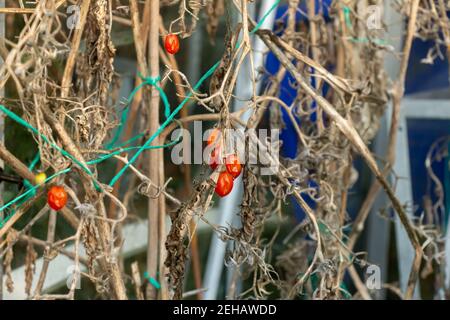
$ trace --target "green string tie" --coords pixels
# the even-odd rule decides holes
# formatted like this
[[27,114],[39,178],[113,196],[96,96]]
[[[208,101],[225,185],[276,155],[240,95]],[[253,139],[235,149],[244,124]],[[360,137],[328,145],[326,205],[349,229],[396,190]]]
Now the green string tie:
[[[36,192],[36,191],[40,186],[45,184],[56,177],[69,172],[71,171],[71,168],[67,168],[56,173],[47,178],[42,184],[36,185],[32,185],[31,188],[22,194],[18,196],[6,204],[0,207],[0,212],[4,211],[6,209],[12,205],[16,203],[18,203],[17,208],[30,198],[32,198]],[[15,214],[16,210],[14,210],[0,222],[0,228]]]
[[[350,16],[351,12],[350,8],[348,6],[344,6],[343,9],[344,16],[345,22],[348,28],[352,31],[353,27]],[[359,38],[351,37],[348,39],[354,43],[367,43],[371,41],[367,38]],[[387,45],[389,44],[385,41],[381,39],[374,39],[373,42],[374,43],[381,46]]]
[[[0,110],[13,120],[32,131],[34,133],[40,136],[44,142],[45,142],[58,151],[63,155],[71,160],[83,169],[88,175],[93,176],[93,173],[82,163],[76,159],[69,153],[55,144],[50,141],[45,135],[41,133],[35,128],[30,124],[20,117],[13,112],[9,110],[4,106],[0,104]],[[100,186],[94,181],[94,185],[97,190],[101,190]]]
[[161,79],[159,75],[156,77],[145,77],[140,73],[138,73],[139,78],[143,81],[139,85],[135,87],[128,97],[127,100],[127,104],[121,116],[121,122],[119,126],[116,131],[115,135],[110,143],[105,147],[108,149],[112,149],[122,134],[124,127],[128,120],[129,105],[133,100],[138,91],[142,89],[146,85],[152,86],[156,88],[160,94],[162,100],[165,108],[165,117],[167,118],[170,114],[170,105],[167,97],[164,91],[158,84]]
[[[37,152],[28,168],[31,172],[32,172],[34,168],[39,161],[40,160],[40,156],[39,152]],[[24,179],[24,186],[28,189],[30,189],[34,186],[28,180]],[[35,195],[35,189],[32,189],[34,192],[32,192],[32,196],[34,196]]]
[[148,272],[144,272],[144,276],[150,283],[151,284],[158,290],[162,287],[161,286],[158,281],[154,278],[149,276]]
[[348,28],[353,29],[352,23],[350,18],[350,14],[351,12],[349,7],[348,6],[344,6],[343,8],[344,16],[345,21]]

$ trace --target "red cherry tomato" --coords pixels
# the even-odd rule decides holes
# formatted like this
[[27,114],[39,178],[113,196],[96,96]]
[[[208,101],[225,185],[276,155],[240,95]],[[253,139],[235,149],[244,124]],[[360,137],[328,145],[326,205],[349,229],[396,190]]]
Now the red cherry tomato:
[[224,197],[230,193],[233,187],[233,176],[226,171],[222,171],[219,175],[216,186],[215,191],[220,197]]
[[216,145],[214,149],[212,151],[210,157],[209,164],[213,171],[217,168],[220,163],[220,157],[221,151],[220,144],[217,143],[217,141],[220,136],[220,130],[216,128],[214,128],[211,133],[208,137],[207,140],[207,144],[208,146],[212,146]]
[[212,150],[209,161],[209,164],[212,170],[215,170],[218,166],[220,163],[220,154],[221,152],[220,147],[217,147]]
[[179,51],[180,45],[178,36],[174,34],[168,34],[165,38],[164,44],[165,46],[166,51],[170,54],[175,54]]
[[57,211],[61,209],[66,205],[68,196],[67,197],[67,193],[62,186],[52,186],[49,190],[47,196],[47,201],[49,205],[53,210]]
[[229,173],[234,177],[232,178],[236,178],[240,175],[242,168],[239,159],[236,154],[231,154],[233,155],[230,155],[226,158],[225,165],[228,172]]

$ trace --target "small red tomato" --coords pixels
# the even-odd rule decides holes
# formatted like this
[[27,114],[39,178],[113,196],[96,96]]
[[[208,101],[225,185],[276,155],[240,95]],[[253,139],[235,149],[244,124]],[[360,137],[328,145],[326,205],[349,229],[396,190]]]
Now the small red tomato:
[[209,164],[212,170],[215,170],[218,166],[220,162],[220,152],[221,154],[220,148],[217,147],[212,150],[209,161]]
[[207,145],[211,145],[216,143],[217,139],[221,137],[220,136],[221,134],[219,129],[215,128],[214,128],[209,136],[207,140]]
[[216,186],[215,191],[220,197],[224,197],[230,193],[233,187],[233,176],[226,171],[222,171],[219,175]]
[[53,210],[57,211],[61,209],[66,205],[68,196],[67,197],[67,193],[64,188],[65,187],[59,186],[52,186],[49,190],[47,196],[47,201],[49,205]]
[[170,54],[176,54],[179,50],[180,45],[178,36],[174,34],[168,34],[165,38],[164,44],[165,46],[166,51]]
[[226,168],[228,172],[229,173],[234,177],[232,178],[236,178],[240,175],[242,168],[239,159],[236,154],[232,154],[232,155],[227,156],[225,163]]

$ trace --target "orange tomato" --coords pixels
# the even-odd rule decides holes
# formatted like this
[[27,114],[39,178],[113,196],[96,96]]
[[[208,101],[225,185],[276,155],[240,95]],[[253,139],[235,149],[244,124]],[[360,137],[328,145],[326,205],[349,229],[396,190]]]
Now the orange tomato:
[[207,145],[211,145],[215,143],[216,143],[217,139],[221,137],[220,136],[221,134],[219,129],[215,128],[214,128],[209,136],[208,135],[207,141]]
[[212,150],[209,161],[209,164],[212,170],[215,170],[218,166],[220,163],[220,154],[221,152],[220,147],[217,147]]
[[170,54],[175,54],[179,51],[180,45],[179,39],[177,35],[173,34],[168,34],[165,38],[164,44],[165,46],[166,51]]
[[68,197],[64,187],[60,186],[52,186],[49,190],[47,196],[47,201],[49,205],[53,210],[57,211],[61,209],[66,205]]

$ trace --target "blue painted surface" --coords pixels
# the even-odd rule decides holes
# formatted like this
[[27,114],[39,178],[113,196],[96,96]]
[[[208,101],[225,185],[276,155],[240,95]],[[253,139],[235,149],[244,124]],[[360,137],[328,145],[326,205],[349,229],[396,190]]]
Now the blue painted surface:
[[[281,155],[286,158],[295,159],[299,151],[298,148],[299,142],[298,137],[295,131],[294,126],[285,110],[281,108],[282,119],[285,125],[280,134],[280,138],[282,142]],[[296,96],[295,82],[293,77],[288,72],[282,81],[280,88],[279,98],[289,106],[294,100]],[[287,22],[287,15],[285,15],[288,5],[282,5],[277,9],[276,16],[276,22],[273,29],[281,33]],[[276,74],[280,67],[280,63],[273,53],[269,52],[266,61],[266,70],[272,75]],[[328,22],[329,18],[329,14],[328,10],[332,0],[316,0],[316,14],[323,12],[326,21]],[[308,22],[307,16],[308,12],[305,1],[302,1],[296,16],[297,22]],[[292,203],[294,207],[294,212],[298,221],[304,220],[305,214],[293,197],[292,198]],[[314,210],[316,203],[305,194],[304,199]],[[315,181],[309,181],[309,186],[314,188],[319,187]],[[311,121],[316,121],[316,113],[311,114]],[[327,94],[328,86],[324,86],[323,90],[323,94]],[[316,108],[316,103],[313,101],[312,109]],[[314,80],[310,85],[315,86]],[[284,21],[283,22],[280,29],[280,21]],[[297,119],[299,125],[301,125],[300,120]]]
[[[415,211],[415,215],[420,215],[423,211],[423,196],[427,194],[431,196],[432,203],[436,203],[438,199],[435,194],[435,184],[431,182],[426,171],[425,164],[426,156],[430,149],[431,145],[441,137],[450,136],[450,120],[420,119],[409,119],[407,121],[410,164],[412,189],[414,202],[416,206]],[[446,170],[448,170],[446,166],[448,159],[444,158],[442,160],[433,162],[432,167],[434,173],[439,179],[445,187]],[[443,222],[441,220],[433,222]],[[440,220],[444,217],[438,217]]]
[[[440,123],[423,121],[408,122],[408,135],[409,139],[412,176],[414,202],[420,204],[427,187],[427,182],[424,160],[431,144],[439,137],[450,134],[450,121]],[[425,57],[432,43],[415,40],[413,44],[406,84],[406,93],[408,94],[448,87],[448,61],[436,60],[434,65],[424,65],[419,62]],[[363,175],[364,165],[360,158],[354,160],[354,166],[361,176],[348,193],[348,214],[353,220],[362,204],[365,191],[370,183],[367,179],[368,175]],[[294,159],[298,153],[299,142],[294,127],[285,111],[281,109],[283,121],[286,127],[282,129],[280,138],[282,142],[281,156]],[[292,86],[294,79],[287,73],[281,84],[280,97],[288,106],[292,103],[296,95],[296,91]],[[280,63],[273,54],[269,52],[266,62],[266,67],[269,73],[273,75],[279,70]],[[433,168],[441,180],[444,181],[444,173],[449,180],[450,174],[445,165],[448,160],[434,164]],[[295,199],[291,197],[294,215],[297,221],[302,221],[306,215]],[[322,10],[328,20],[328,7],[332,0],[328,1],[316,1],[316,11]],[[301,11],[297,15],[297,21],[307,22],[305,2],[302,0]],[[280,6],[276,15],[277,20],[283,16],[288,6]],[[315,202],[307,196],[302,196],[312,209],[316,208]],[[318,187],[314,181],[309,181],[309,186]],[[280,26],[275,24],[274,29],[279,31]],[[315,113],[310,120],[315,121]],[[344,282],[348,280],[348,274],[346,274]],[[286,17],[283,17],[284,25],[286,24]],[[445,194],[450,194],[448,187]],[[297,119],[299,126],[302,123]],[[333,71],[331,66],[329,71]],[[422,211],[420,207],[418,212]],[[450,182],[446,185],[450,186]]]
[[[425,120],[408,120],[408,140],[410,153],[411,180],[413,188],[413,196],[414,202],[417,206],[415,213],[417,216],[423,212],[423,197],[427,191],[427,185],[428,181],[426,169],[424,163],[427,153],[434,142],[439,138],[450,134],[450,121],[442,120]],[[449,88],[449,70],[448,59],[436,58],[433,64],[427,64],[421,63],[421,60],[426,58],[429,50],[435,46],[434,41],[424,41],[416,38],[413,43],[411,56],[409,62],[405,88],[406,94],[412,94]],[[450,160],[447,157],[445,161],[438,162],[433,164],[433,169],[435,173],[444,186],[446,197],[446,207],[449,207],[450,184],[448,180],[450,176],[448,168],[445,164]],[[441,51],[446,57],[446,50],[445,46],[441,46]],[[434,195],[433,189],[431,190],[433,204],[437,199]]]
[[[423,41],[418,39],[413,42],[406,83],[406,93],[409,94],[449,87],[448,76],[448,61],[437,58],[433,65],[422,64],[421,60],[427,56],[428,51],[434,44],[429,41]],[[416,203],[423,202],[420,198],[424,193],[426,174],[423,162],[429,147],[438,136],[450,134],[448,125],[436,126],[425,123],[412,123],[409,130],[411,155],[411,167],[413,171],[414,198]],[[282,142],[281,155],[286,158],[294,159],[300,150],[298,150],[299,141],[293,125],[286,112],[281,108],[282,118],[285,125],[281,132],[280,137]],[[296,91],[293,87],[295,82],[292,76],[287,73],[281,84],[279,97],[289,106],[296,97]],[[274,26],[274,30],[281,33],[287,21],[287,5],[281,5],[276,12],[276,20],[278,20]],[[272,75],[276,74],[280,67],[280,63],[273,54],[269,53],[266,60],[266,69]],[[325,1],[316,0],[316,12],[324,12],[325,20],[330,19],[328,10],[331,0]],[[302,1],[296,18],[298,22],[308,22],[306,3]],[[349,201],[349,215],[354,217],[362,200],[353,196],[353,201]],[[295,216],[300,221],[306,216],[295,200],[293,201]],[[365,181],[358,181],[349,194],[362,193]],[[438,169],[439,178],[444,182],[444,168]],[[314,208],[316,204],[305,195],[306,202]],[[359,170],[363,167],[361,161],[355,161],[355,165]],[[315,181],[309,181],[310,186],[316,186]],[[316,114],[313,114],[310,120],[315,121]],[[328,88],[324,87],[323,95]],[[311,107],[315,109],[315,101]],[[297,119],[299,126],[302,123]],[[332,65],[329,71],[333,71]],[[279,20],[283,21],[281,25]]]
[[[413,43],[407,74],[405,88],[405,93],[410,94],[441,89],[449,87],[448,61],[447,59],[443,60],[440,58],[436,58],[433,65],[421,63],[421,60],[426,58],[429,50],[434,47],[434,41],[423,41],[417,38]],[[442,53],[446,56],[446,50],[444,46],[441,46]]]
[[[282,108],[282,118],[286,126],[282,131],[280,138],[283,143],[281,153],[283,157],[294,158],[296,157],[298,151],[297,147],[299,142],[293,125],[287,113]],[[287,105],[291,105],[296,96],[296,90],[292,87],[295,83],[294,78],[288,73],[287,73],[281,84],[280,94],[279,98],[284,101]],[[287,17],[286,12],[289,6],[283,5],[278,8],[276,13],[274,30],[281,33],[287,22]],[[269,53],[266,59],[266,65],[267,71],[274,76],[280,68],[280,63],[273,53],[269,52]],[[316,14],[323,12],[326,22],[329,18],[329,7],[331,3],[331,0],[316,0]],[[297,22],[307,22],[307,17],[308,11],[305,3],[303,0],[299,7],[296,18]],[[329,89],[326,85],[324,88],[324,94]],[[283,20],[283,26],[280,28],[279,22]],[[315,114],[313,114],[311,120],[315,122]],[[314,109],[315,105],[315,101],[312,106]],[[314,81],[311,85],[315,86]]]

